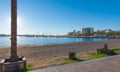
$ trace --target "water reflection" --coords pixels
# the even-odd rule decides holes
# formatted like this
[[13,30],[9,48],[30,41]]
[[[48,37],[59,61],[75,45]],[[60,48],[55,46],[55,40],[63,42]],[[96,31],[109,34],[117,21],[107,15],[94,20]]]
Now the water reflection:
[[82,38],[82,42],[94,42],[94,38]]
[[[59,44],[63,43],[76,42],[93,42],[97,41],[110,40],[120,39],[120,38],[60,38],[46,37],[17,37],[18,42],[17,40],[18,45],[38,45],[42,44],[40,45],[45,44]],[[10,37],[0,37],[0,46],[3,46],[1,47],[6,46],[10,46]]]

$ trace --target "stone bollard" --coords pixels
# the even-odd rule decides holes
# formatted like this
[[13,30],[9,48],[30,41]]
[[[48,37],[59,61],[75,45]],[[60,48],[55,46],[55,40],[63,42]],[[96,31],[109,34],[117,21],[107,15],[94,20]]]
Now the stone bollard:
[[108,50],[108,45],[106,44],[104,44],[104,49],[107,50]]
[[76,59],[76,53],[74,52],[69,52],[69,59]]

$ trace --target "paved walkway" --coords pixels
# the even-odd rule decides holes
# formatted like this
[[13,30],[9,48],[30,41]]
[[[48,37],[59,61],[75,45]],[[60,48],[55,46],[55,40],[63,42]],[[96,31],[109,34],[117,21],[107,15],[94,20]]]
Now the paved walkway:
[[52,67],[48,68],[35,70],[29,72],[120,72],[120,55],[116,55],[118,56],[113,56],[99,59],[87,61],[85,61],[77,63],[70,64],[59,66]]

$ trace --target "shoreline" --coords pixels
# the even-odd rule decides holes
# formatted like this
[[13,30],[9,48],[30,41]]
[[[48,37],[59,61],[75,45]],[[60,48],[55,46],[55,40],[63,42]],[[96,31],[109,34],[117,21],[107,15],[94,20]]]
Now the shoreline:
[[[63,44],[76,43],[84,43],[97,42],[105,41],[110,39],[105,39],[101,40],[102,39],[98,40],[100,39],[95,39],[92,41],[93,40],[89,41],[90,40],[86,41],[82,40],[78,41],[78,42],[74,40],[70,42],[67,41],[63,42],[65,41],[61,42],[51,43],[44,42],[46,43],[38,43],[40,42],[36,43],[27,43],[27,42],[23,44],[17,46],[39,46],[46,45],[50,45]],[[0,48],[9,48],[10,46],[11,45],[6,45],[6,47],[3,43],[3,45],[1,44]],[[120,38],[115,38],[117,39],[111,39],[111,40],[120,40]],[[85,38],[91,38],[91,37],[82,37]],[[95,37],[92,37],[92,39],[93,38]],[[18,44],[20,44],[19,42]],[[106,37],[105,36],[105,38],[106,38]]]
[[[53,44],[42,44],[30,45],[20,45],[16,46],[19,48],[24,47],[32,47],[45,46],[49,46],[60,45],[73,44],[79,44],[84,43],[82,44],[87,43],[97,43],[106,42],[106,43],[110,41],[119,41],[120,39],[115,39],[117,40],[107,40],[101,41],[89,42],[69,42],[65,43]],[[3,49],[10,48],[10,46],[0,46],[0,50]]]
[[[39,45],[25,46],[18,46],[18,54],[21,58],[21,56],[29,57],[33,57],[29,55],[34,55],[32,56],[36,55],[42,57],[58,55],[66,55],[70,52],[72,51],[77,52],[83,52],[87,51],[96,50],[99,48],[103,48],[104,46],[104,44],[108,44],[108,48],[120,48],[120,40],[108,40],[104,41],[90,42],[75,42],[71,43],[57,44],[43,45]],[[0,55],[0,57],[3,56],[8,57],[6,56],[10,56],[10,47],[4,47],[0,48],[0,54],[4,53],[6,55]]]

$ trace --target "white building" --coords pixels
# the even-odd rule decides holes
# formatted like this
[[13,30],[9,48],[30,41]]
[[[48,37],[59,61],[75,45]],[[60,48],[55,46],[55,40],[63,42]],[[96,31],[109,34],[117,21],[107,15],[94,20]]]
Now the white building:
[[106,33],[112,32],[112,30],[110,29],[106,29],[105,32]]

